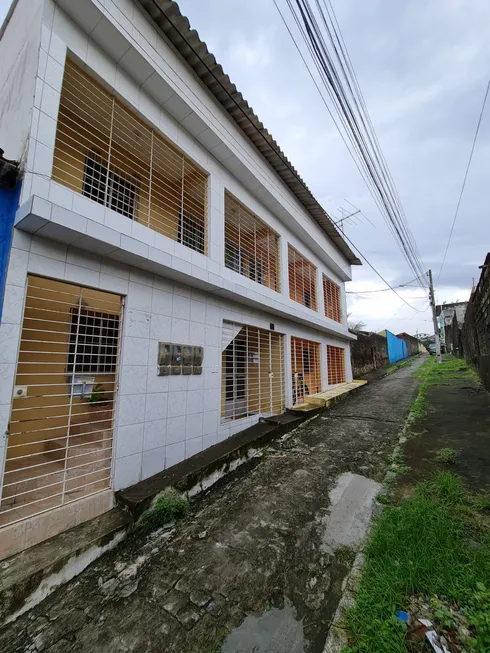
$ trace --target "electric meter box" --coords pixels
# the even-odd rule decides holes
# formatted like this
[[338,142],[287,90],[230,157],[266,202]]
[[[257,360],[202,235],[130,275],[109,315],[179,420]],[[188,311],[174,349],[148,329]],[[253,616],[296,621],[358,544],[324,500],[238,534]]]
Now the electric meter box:
[[178,344],[173,343],[159,342],[157,368],[159,376],[182,375],[202,374],[203,350],[203,346],[197,346]]

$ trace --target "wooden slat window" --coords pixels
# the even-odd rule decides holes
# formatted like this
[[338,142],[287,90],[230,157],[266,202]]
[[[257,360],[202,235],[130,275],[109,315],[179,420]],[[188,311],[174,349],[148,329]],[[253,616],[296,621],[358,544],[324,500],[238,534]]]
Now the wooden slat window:
[[329,385],[345,383],[346,379],[345,374],[345,352],[344,348],[328,345],[327,346],[327,363],[328,381]]
[[80,68],[68,59],[65,69],[58,120],[52,178],[70,189],[160,233],[202,254],[206,254],[207,206],[208,175]]
[[225,266],[234,271],[274,290],[279,292],[279,236],[273,231],[253,213],[227,192],[225,195]]
[[317,300],[317,291],[316,282],[317,270],[315,266],[290,245],[288,245],[288,262],[289,284],[289,295],[291,299],[315,311],[318,311]]
[[342,323],[341,298],[341,294],[340,287],[324,274],[323,275],[323,288],[324,296],[325,316],[339,323]]
[[64,282],[29,275],[27,286],[15,384],[26,388],[24,395],[13,399],[11,412],[5,470],[0,506],[0,527],[47,511],[111,488],[112,448],[123,302],[122,296]]
[[320,344],[316,342],[295,337],[291,337],[292,384],[293,398],[293,405],[302,403],[307,395],[315,394],[321,391],[320,349]]

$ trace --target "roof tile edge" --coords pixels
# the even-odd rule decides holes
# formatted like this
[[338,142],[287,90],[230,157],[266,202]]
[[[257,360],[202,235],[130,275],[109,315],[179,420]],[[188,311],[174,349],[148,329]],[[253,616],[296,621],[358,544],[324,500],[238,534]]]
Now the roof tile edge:
[[361,261],[350,248],[326,212],[317,200],[271,135],[259,119],[251,107],[217,62],[213,54],[209,52],[206,43],[200,40],[198,32],[190,27],[188,19],[181,14],[178,4],[172,0],[138,0],[139,3],[162,30],[172,44],[212,94],[256,148],[329,238],[340,252],[351,265],[362,265]]

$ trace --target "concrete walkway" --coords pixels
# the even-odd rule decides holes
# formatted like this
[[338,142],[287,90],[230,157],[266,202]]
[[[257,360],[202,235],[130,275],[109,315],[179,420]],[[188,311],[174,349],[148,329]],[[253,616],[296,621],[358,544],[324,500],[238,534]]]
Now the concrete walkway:
[[[476,377],[469,370],[437,372],[439,378],[427,388],[426,397],[428,408],[427,413],[414,427],[414,436],[404,444],[404,453],[409,471],[400,478],[399,493],[403,496],[416,482],[426,479],[434,470],[441,469],[452,471],[460,477],[469,492],[476,494],[490,495],[490,395]],[[453,449],[456,460],[450,465],[444,465],[438,462],[438,452],[444,448]],[[463,368],[465,363],[461,361]]]
[[322,651],[329,624],[339,599],[341,584],[351,562],[351,553],[370,518],[372,499],[384,475],[387,459],[395,443],[418,383],[411,375],[423,360],[417,359],[409,366],[365,388],[302,426],[268,449],[260,460],[256,459],[194,503],[190,518],[176,528],[164,530],[143,540],[134,536],[0,633],[1,653],[27,652],[71,653],[108,653],[128,651],[140,653],[269,653],[273,651],[307,653]]

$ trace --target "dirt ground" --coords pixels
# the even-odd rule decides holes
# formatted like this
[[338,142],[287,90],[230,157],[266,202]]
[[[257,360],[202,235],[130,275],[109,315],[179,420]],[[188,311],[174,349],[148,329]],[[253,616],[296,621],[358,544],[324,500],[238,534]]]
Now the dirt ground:
[[133,536],[28,613],[0,632],[0,652],[7,653],[32,652],[67,653],[160,652],[171,653],[219,653],[224,636],[238,627],[250,615],[259,617],[272,610],[288,610],[289,619],[300,623],[303,653],[320,653],[339,597],[341,583],[351,561],[346,554],[333,556],[322,547],[324,521],[329,512],[329,494],[340,474],[350,471],[381,482],[390,456],[419,383],[411,374],[423,361],[419,357],[410,366],[367,386],[337,406],[298,428],[291,436],[270,446],[261,458],[252,461],[193,502],[190,515],[183,523],[145,538]]
[[[402,493],[418,481],[426,479],[436,469],[450,470],[459,476],[470,493],[490,495],[490,395],[470,371],[456,373],[449,371],[441,375],[440,380],[428,387],[426,396],[427,402],[427,414],[415,423],[413,436],[405,443],[404,450],[405,461],[410,470],[401,477],[400,489]],[[455,463],[445,464],[438,462],[437,457],[439,451],[444,448],[453,449],[455,456]]]

